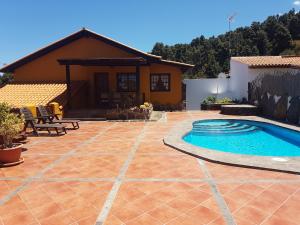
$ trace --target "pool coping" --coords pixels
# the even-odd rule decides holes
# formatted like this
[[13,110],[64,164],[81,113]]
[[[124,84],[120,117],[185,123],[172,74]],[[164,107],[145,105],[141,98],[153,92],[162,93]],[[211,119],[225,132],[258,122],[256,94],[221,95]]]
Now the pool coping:
[[[255,116],[229,116],[219,115],[221,116],[209,117],[205,117],[190,119],[184,121],[173,127],[167,136],[165,136],[163,140],[165,145],[169,146],[175,149],[193,156],[207,160],[212,162],[236,166],[250,168],[261,169],[300,174],[300,157],[290,157],[268,156],[262,156],[246,155],[224,152],[213,150],[208,149],[192,145],[184,141],[182,137],[192,130],[192,122],[197,121],[211,119],[232,119],[254,121],[268,123],[300,132],[300,127],[268,119]],[[281,160],[288,160],[283,162],[275,160],[279,158]]]

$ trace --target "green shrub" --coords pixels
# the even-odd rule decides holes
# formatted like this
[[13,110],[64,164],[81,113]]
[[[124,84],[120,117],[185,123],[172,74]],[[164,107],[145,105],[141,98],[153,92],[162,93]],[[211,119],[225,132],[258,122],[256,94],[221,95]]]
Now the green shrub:
[[217,99],[216,103],[221,104],[225,104],[234,102],[233,101],[233,100],[227,97],[225,97],[221,99]]
[[218,99],[214,96],[209,96],[201,102],[203,103],[201,104],[212,104],[216,103],[219,104],[223,104],[232,103],[233,101],[233,100],[227,97],[226,97],[219,99]]
[[212,104],[216,102],[216,97],[214,96],[209,96],[201,102],[204,104]]
[[24,125],[24,121],[23,117],[11,112],[12,108],[6,103],[0,103],[0,136],[2,136],[3,140],[3,148],[9,148],[13,146],[13,139],[18,135],[20,131],[22,131]]

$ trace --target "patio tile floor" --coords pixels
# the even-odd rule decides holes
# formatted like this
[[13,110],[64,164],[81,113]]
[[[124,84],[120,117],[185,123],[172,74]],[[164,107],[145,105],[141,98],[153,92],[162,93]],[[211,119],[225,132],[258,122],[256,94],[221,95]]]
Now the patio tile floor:
[[175,112],[167,114],[167,121],[151,122],[82,122],[79,130],[69,131],[67,135],[56,137],[30,137],[30,142],[24,146],[29,150],[23,152],[24,163],[14,167],[0,168],[0,225],[18,224],[39,225],[63,224],[74,225],[102,224],[109,225],[141,225],[145,224],[156,225],[193,225],[197,224],[222,225],[226,224],[271,225],[295,225],[300,224],[300,175],[227,166],[204,161],[185,154],[163,145],[162,139],[177,122],[190,118],[199,119],[203,117],[220,117],[216,112]]

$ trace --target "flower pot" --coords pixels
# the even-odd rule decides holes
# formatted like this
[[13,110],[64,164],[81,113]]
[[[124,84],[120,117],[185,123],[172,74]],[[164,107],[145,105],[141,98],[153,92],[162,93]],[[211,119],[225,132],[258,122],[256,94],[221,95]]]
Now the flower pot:
[[23,148],[22,146],[24,145],[20,144],[15,144],[17,145],[11,148],[1,149],[0,150],[0,163],[4,164],[6,163],[10,163],[19,162],[20,160],[21,153]]

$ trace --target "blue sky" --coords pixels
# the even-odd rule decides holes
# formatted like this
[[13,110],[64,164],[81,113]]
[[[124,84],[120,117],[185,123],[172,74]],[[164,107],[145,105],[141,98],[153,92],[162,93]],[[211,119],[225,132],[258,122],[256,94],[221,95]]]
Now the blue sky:
[[237,16],[232,26],[234,28],[241,26],[250,25],[252,21],[261,21],[270,15],[283,13],[293,8],[300,10],[300,1],[294,0],[205,0],[107,0],[85,1],[75,0],[0,0],[0,25],[1,29],[0,42],[0,65],[11,62],[46,45],[80,29],[86,27],[98,33],[102,34],[139,49],[149,52],[157,41],[168,44],[181,43],[188,43],[195,37],[202,35],[208,36],[217,35],[228,30],[227,17],[236,12]]

